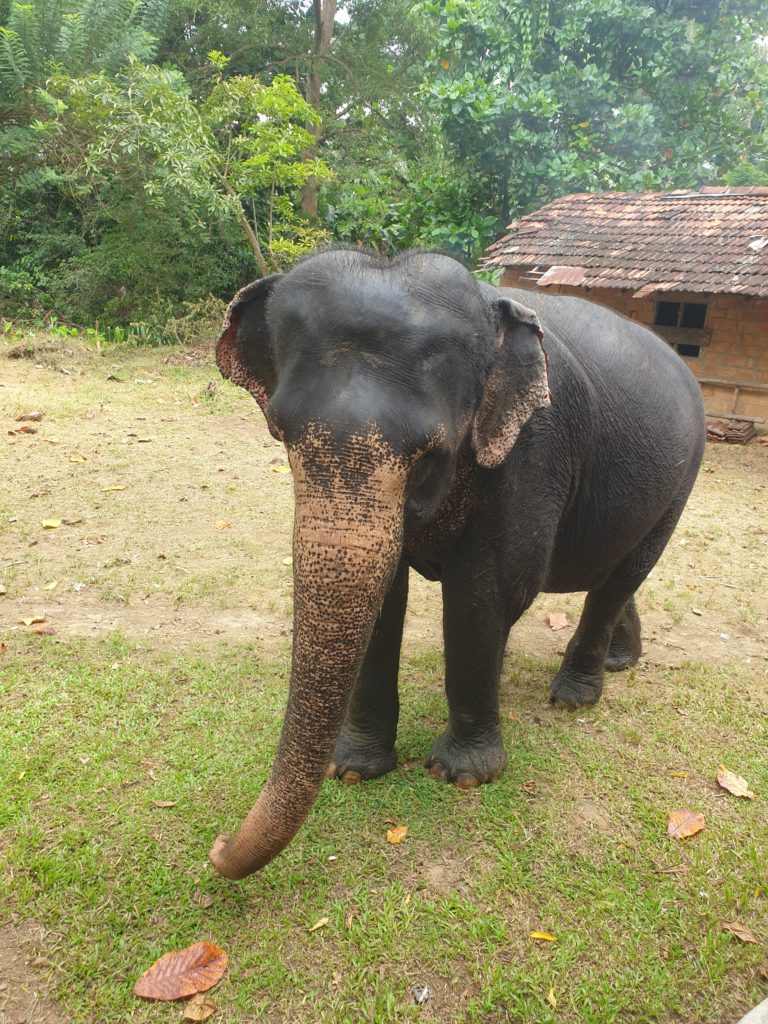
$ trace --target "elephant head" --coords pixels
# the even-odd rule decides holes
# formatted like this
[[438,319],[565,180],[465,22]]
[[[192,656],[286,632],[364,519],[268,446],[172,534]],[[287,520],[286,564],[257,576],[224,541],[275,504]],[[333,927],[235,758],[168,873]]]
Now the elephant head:
[[237,293],[229,308],[215,355],[222,375],[250,391],[263,410],[272,435],[285,443],[294,480],[294,636],[288,705],[274,766],[262,793],[235,835],[217,839],[211,852],[212,863],[228,878],[241,878],[265,865],[291,841],[309,812],[320,787],[379,611],[402,554],[404,530],[410,519],[422,524],[435,516],[450,490],[459,453],[473,448],[477,465],[490,471],[504,460],[528,417],[549,401],[541,334],[534,313],[478,282],[457,262],[443,255],[409,252],[390,261],[357,249],[330,249],[312,255],[287,274],[261,279]]

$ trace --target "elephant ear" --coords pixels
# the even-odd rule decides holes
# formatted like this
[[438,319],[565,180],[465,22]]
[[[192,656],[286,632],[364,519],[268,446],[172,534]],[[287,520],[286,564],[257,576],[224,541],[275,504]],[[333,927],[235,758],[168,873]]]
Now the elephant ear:
[[542,345],[543,334],[535,312],[509,298],[495,298],[494,303],[499,334],[499,348],[492,362],[482,398],[472,425],[472,440],[478,463],[485,468],[493,468],[501,464],[511,450],[522,428],[535,411],[550,405],[546,358]]
[[216,362],[223,377],[244,388],[250,392],[264,411],[277,383],[274,354],[267,319],[267,302],[274,285],[281,275],[275,274],[251,283],[236,294],[227,309],[221,335],[216,346]]

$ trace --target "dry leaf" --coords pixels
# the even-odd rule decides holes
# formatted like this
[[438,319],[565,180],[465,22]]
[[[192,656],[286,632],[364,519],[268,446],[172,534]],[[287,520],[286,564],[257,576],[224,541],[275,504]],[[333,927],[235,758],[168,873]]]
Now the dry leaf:
[[170,808],[176,806],[178,801],[160,800],[153,800],[153,806],[157,808]]
[[126,485],[111,485],[100,488],[102,492],[124,491],[126,489]]
[[308,929],[310,933],[311,932],[321,929],[327,926],[330,922],[330,917],[323,917]]
[[345,921],[345,925],[348,930],[351,929],[354,919],[357,915],[358,911],[352,911],[347,914]]
[[40,635],[55,635],[55,629],[48,625],[44,625],[40,626],[36,626],[33,630],[33,633]]
[[5,595],[7,594],[7,590],[5,586],[1,583],[0,584],[0,596]]
[[671,838],[681,839],[695,835],[705,827],[705,820],[703,814],[697,812],[693,812],[687,809],[678,811],[670,812],[667,831]]
[[293,562],[293,560],[292,556],[288,556],[288,557],[282,559],[282,564],[286,566],[292,566]]
[[43,589],[50,591],[54,590],[58,586],[58,581],[54,580],[45,585]]
[[84,463],[87,461],[85,457],[78,455],[74,456],[70,456],[68,461],[71,463]]
[[212,942],[199,942],[180,951],[171,952],[158,959],[140,978],[134,987],[133,993],[141,998],[157,1000],[176,1000],[209,990],[221,979],[227,969],[227,954]]
[[286,474],[290,473],[290,469],[288,466],[280,465],[270,466],[270,471],[274,473],[282,474]]
[[517,722],[519,723],[521,721],[517,715],[511,712],[508,715],[508,720],[510,721]]
[[407,826],[394,826],[387,830],[386,838],[389,843],[393,845],[399,845],[404,841],[408,834],[408,830]]
[[568,624],[567,614],[563,613],[549,613],[547,616],[547,621],[550,627],[554,631],[556,631],[566,627]]
[[547,1002],[551,1005],[553,1009],[557,1009],[557,1001],[553,987],[551,987],[547,996]]
[[202,1022],[208,1020],[217,1008],[208,995],[200,993],[192,997],[185,1007],[183,1020],[189,1022]]
[[45,622],[47,618],[43,615],[34,615],[36,616],[31,616],[18,620],[20,624],[24,624],[25,626],[29,626]]
[[61,524],[61,520],[53,518],[49,518],[51,519],[46,519],[41,522],[41,526],[45,529],[55,529],[59,528]]
[[688,772],[671,772],[670,777],[675,778],[688,779]]
[[759,940],[755,936],[749,928],[737,922],[730,923],[722,923],[722,929],[733,934],[743,942],[750,943],[759,944]]
[[539,941],[544,941],[553,942],[557,941],[557,937],[545,931],[535,931],[530,934],[529,938]]
[[227,521],[220,520],[215,523],[215,528],[221,530],[225,529],[229,529],[232,527],[232,523]]
[[735,774],[720,764],[717,770],[717,781],[720,786],[735,796],[750,799],[755,799],[755,793],[749,790],[748,784],[744,778]]

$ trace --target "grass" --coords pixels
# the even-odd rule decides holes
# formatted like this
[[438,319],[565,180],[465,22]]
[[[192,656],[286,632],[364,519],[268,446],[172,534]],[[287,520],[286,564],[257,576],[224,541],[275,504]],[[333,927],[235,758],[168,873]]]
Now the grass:
[[[431,780],[419,765],[444,717],[440,653],[426,648],[404,663],[399,770],[364,787],[325,786],[306,826],[285,853],[260,875],[237,886],[214,877],[205,857],[215,833],[238,822],[266,777],[281,721],[287,682],[287,657],[265,658],[247,645],[182,657],[163,655],[114,637],[98,643],[17,637],[3,654],[2,703],[9,710],[0,739],[0,823],[5,835],[0,895],[3,915],[44,925],[49,934],[53,989],[71,1021],[165,1021],[168,1008],[139,1002],[130,994],[134,980],[160,954],[202,939],[215,940],[229,952],[230,972],[213,997],[228,1021],[396,1022],[414,1020],[485,1022],[729,1021],[766,995],[758,969],[766,953],[722,931],[722,921],[740,920],[768,941],[768,827],[763,803],[768,792],[768,698],[745,669],[722,670],[693,664],[654,675],[640,670],[615,680],[599,708],[576,716],[550,710],[542,700],[552,666],[521,655],[507,660],[503,701],[509,765],[501,782],[466,795]],[[665,837],[667,812],[684,805],[706,813],[706,831],[682,844]],[[746,776],[763,799],[739,801],[718,791],[712,779],[720,759]],[[388,846],[383,835],[391,822],[407,824],[411,835],[401,847]],[[408,992],[414,983],[428,983],[434,998],[419,1009]],[[556,943],[535,942],[528,936],[538,929],[557,935]],[[312,934],[307,928],[326,915],[331,924]]]

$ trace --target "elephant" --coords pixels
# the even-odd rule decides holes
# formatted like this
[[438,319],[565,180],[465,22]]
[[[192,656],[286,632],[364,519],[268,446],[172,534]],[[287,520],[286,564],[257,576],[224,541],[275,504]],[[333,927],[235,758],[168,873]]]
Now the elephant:
[[287,272],[257,280],[237,293],[227,311],[215,356],[221,373],[256,398],[274,438],[284,442],[293,477],[295,508],[293,542],[294,626],[288,703],[273,768],[256,802],[235,834],[216,838],[209,857],[222,876],[237,880],[263,867],[289,843],[303,824],[326,776],[348,783],[378,777],[396,767],[397,678],[410,568],[442,585],[447,723],[424,764],[435,778],[465,789],[498,779],[507,763],[499,722],[499,684],[509,630],[539,593],[587,592],[581,617],[551,685],[550,701],[572,710],[600,699],[604,673],[634,666],[642,652],[635,593],[663,552],[692,489],[704,451],[705,423],[700,388],[681,358],[648,328],[600,305],[575,297],[490,286],[449,255],[412,249],[389,258],[360,248],[338,247],[316,251]]

